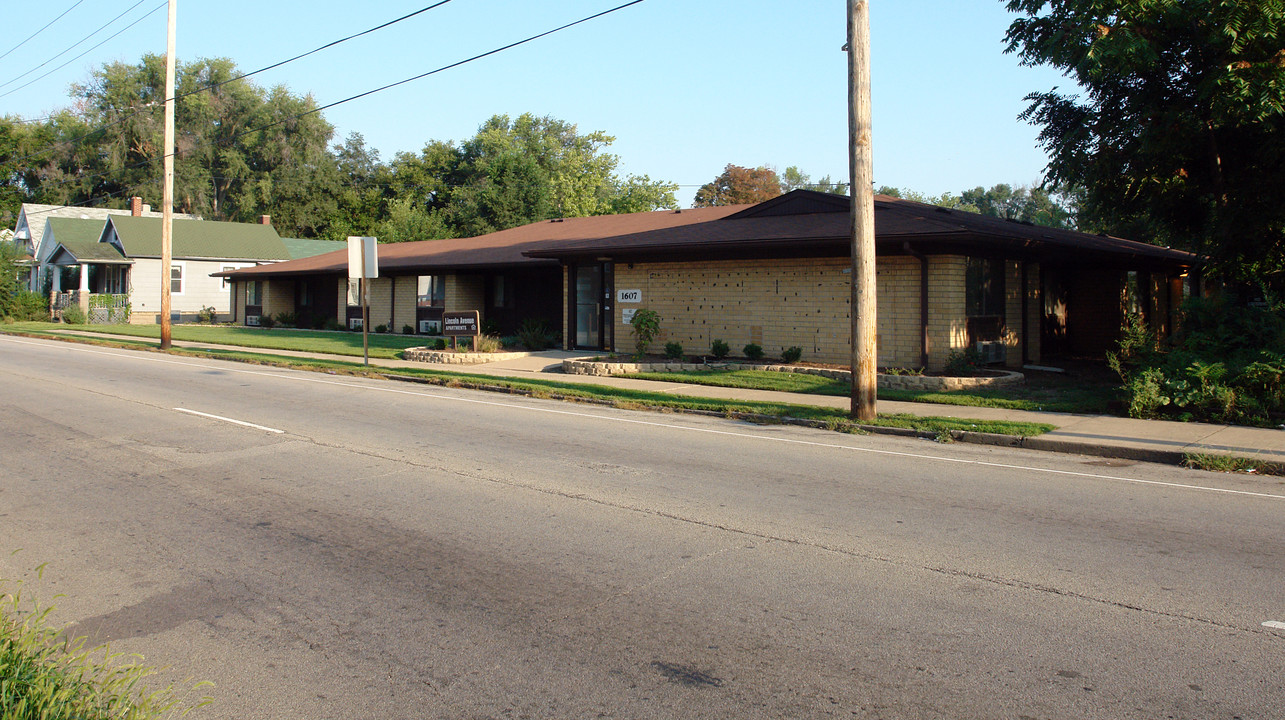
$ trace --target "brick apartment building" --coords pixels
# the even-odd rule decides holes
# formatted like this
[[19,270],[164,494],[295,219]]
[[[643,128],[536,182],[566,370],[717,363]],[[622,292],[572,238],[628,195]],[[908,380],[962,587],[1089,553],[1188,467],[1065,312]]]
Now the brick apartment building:
[[[433,334],[444,310],[477,310],[499,334],[512,333],[526,318],[539,318],[562,331],[564,348],[603,351],[632,348],[629,319],[638,308],[654,309],[662,316],[659,343],[679,342],[689,354],[706,353],[714,340],[724,340],[735,350],[753,341],[771,357],[792,346],[803,347],[805,360],[842,363],[849,358],[850,298],[849,199],[800,189],[760,204],[544,221],[474,238],[380,245],[380,277],[371,283],[371,324]],[[1192,254],[1128,240],[1025,224],[878,195],[875,200],[879,365],[887,367],[943,367],[951,353],[977,347],[990,360],[1012,366],[1070,356],[1099,356],[1113,345],[1126,312],[1142,313],[1158,332],[1167,333],[1184,290],[1182,280],[1196,259]],[[227,273],[234,286],[234,316],[252,324],[256,316],[285,312],[343,323],[354,315],[355,301],[347,289],[345,252]]]

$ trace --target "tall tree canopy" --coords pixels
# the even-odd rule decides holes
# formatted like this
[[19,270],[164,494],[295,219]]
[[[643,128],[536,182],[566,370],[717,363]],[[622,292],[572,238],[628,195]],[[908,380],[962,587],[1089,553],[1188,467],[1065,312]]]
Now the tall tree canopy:
[[1008,51],[1018,53],[1024,64],[1058,66],[1077,82],[1082,92],[1061,93],[1056,89],[1027,96],[1031,103],[1023,117],[1042,127],[1039,140],[1050,156],[1046,180],[1075,193],[1084,220],[1112,233],[1206,252],[1234,280],[1270,279],[1281,287],[1285,268],[1285,0],[1009,0],[1007,9],[1022,15],[1007,30]]
[[805,189],[832,194],[847,195],[848,183],[835,183],[828,174],[814,182],[809,175],[796,166],[789,166],[780,176],[780,189],[782,194],[798,189]]
[[956,195],[948,191],[938,196],[930,196],[910,189],[882,186],[875,193],[933,205],[1049,227],[1071,228],[1075,226],[1073,213],[1043,188],[1020,186],[1016,188],[1002,183],[987,189],[979,186]]
[[699,188],[694,199],[693,207],[704,207],[754,203],[765,201],[782,193],[781,181],[776,172],[770,168],[765,167],[751,168],[728,164],[722,173],[712,181]]
[[[264,89],[245,79],[229,59],[206,59],[179,64],[176,118],[175,209],[215,220],[249,221],[269,213],[283,236],[340,238],[368,234],[395,241],[475,235],[543,219],[676,208],[675,185],[619,172],[620,158],[605,151],[615,138],[601,131],[580,134],[575,124],[549,117],[496,115],[482,124],[476,135],[458,144],[432,139],[420,153],[401,153],[385,165],[357,132],[332,147],[333,128],[317,111],[311,95],[295,95],[284,87]],[[0,215],[11,225],[22,202],[123,206],[134,194],[156,201],[161,197],[163,57],[146,54],[138,64],[110,63],[95,71],[87,82],[71,87],[75,111],[62,111],[45,120],[28,123],[13,117],[0,117]]]

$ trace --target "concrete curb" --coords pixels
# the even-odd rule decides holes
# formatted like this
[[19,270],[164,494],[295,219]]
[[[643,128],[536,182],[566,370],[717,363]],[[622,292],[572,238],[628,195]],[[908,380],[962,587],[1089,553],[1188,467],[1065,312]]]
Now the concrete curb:
[[[952,441],[981,445],[1144,462],[1182,466],[1186,458],[1182,451],[1162,450],[1098,444],[1094,445],[1038,436],[1018,436],[968,431],[948,431]],[[664,408],[666,413],[738,419],[765,425],[782,424],[826,430],[829,424],[821,421],[747,413],[733,413],[681,408]],[[939,441],[940,433],[903,428],[853,423],[850,427],[865,433]],[[554,392],[539,396],[557,400],[610,407],[620,407],[614,401],[563,395]],[[449,386],[458,382],[380,373],[381,377],[394,381],[443,386]],[[468,388],[530,397],[536,394],[525,390],[479,383],[467,383]],[[1261,462],[1258,474],[1280,476],[1285,474],[1285,464]]]

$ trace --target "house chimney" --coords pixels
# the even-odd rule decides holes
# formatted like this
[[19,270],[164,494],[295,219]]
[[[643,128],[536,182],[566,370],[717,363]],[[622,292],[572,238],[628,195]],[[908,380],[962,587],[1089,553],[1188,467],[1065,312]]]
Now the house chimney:
[[259,219],[259,224],[266,225],[271,225],[271,215],[261,215]]
[[136,196],[131,198],[131,215],[135,217],[140,217],[143,213],[143,205],[141,197]]

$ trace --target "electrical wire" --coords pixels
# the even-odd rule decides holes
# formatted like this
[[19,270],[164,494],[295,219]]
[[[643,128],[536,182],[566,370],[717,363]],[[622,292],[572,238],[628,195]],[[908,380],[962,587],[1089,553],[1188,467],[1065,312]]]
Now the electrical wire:
[[45,78],[72,63],[106,43],[132,28],[168,4],[168,0],[164,0],[157,7],[140,17],[136,20],[112,35],[59,66],[32,80],[21,86],[0,94],[0,99],[19,91]]
[[41,28],[6,52],[0,55],[0,59],[6,57],[62,18],[84,2],[84,0],[78,0],[73,5]]
[[[343,38],[327,43],[312,50],[221,82],[215,83],[175,96],[175,101],[204,92],[208,92],[235,81],[253,76],[266,71],[277,68],[329,48],[404,21],[448,3],[453,0],[442,0],[395,19]],[[121,124],[145,110],[152,111],[161,105],[153,103],[137,108],[133,111],[111,122],[71,139],[58,142],[43,150],[31,153],[14,161],[21,162],[44,155],[64,145],[75,144],[91,136]],[[145,0],[139,0],[135,7]]]
[[[485,58],[531,42],[644,2],[644,0],[631,0],[631,1],[506,45],[432,70],[300,113],[295,114],[258,127],[246,130],[218,142],[225,144],[249,134],[278,126],[293,120],[322,112],[327,109],[350,102]],[[74,181],[90,180],[111,175],[152,163],[156,159],[150,159],[113,171],[75,178]],[[176,151],[172,151],[160,157],[178,156]],[[63,185],[74,180],[67,180],[54,185]],[[450,1],[438,2],[434,7]]]
[[83,38],[37,66],[32,68],[18,76],[0,84],[0,88],[7,86],[40,69],[49,63],[74,49],[114,23],[147,0],[139,0],[136,3],[124,11]]
[[644,0],[633,0],[615,7],[509,44],[436,69],[377,88],[297,114],[280,119],[268,124],[247,130],[227,138],[224,142],[234,140],[247,134],[269,128],[334,107],[390,89],[494,55],[575,26],[644,2]]

